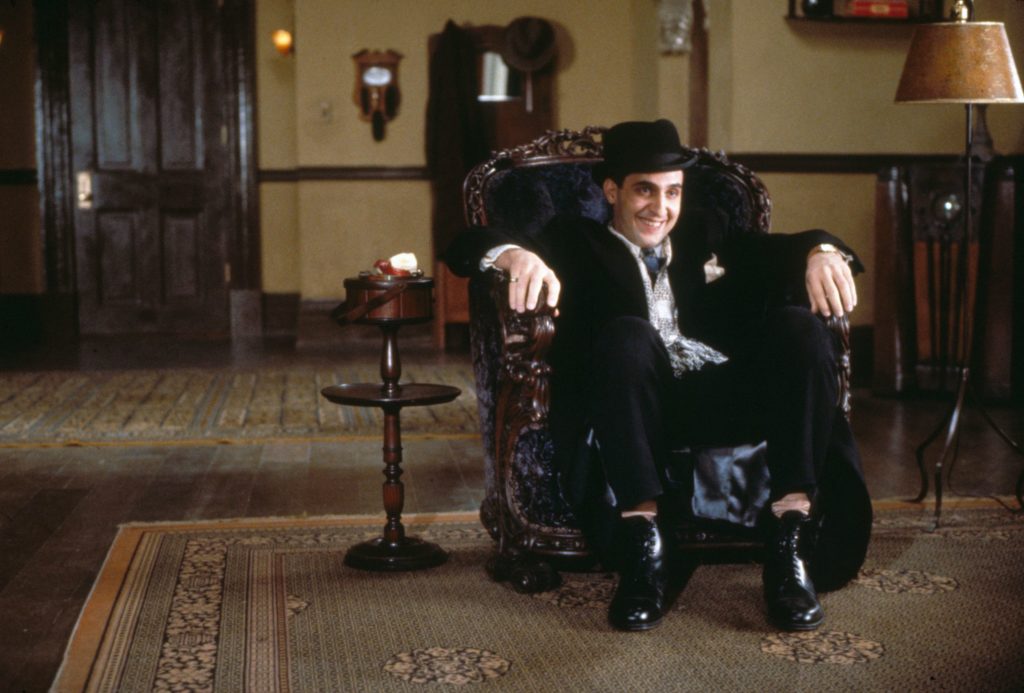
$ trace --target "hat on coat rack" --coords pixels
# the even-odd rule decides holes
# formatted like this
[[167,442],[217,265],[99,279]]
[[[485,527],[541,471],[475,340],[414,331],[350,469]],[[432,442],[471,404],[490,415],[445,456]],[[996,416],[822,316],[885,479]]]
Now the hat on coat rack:
[[512,21],[504,30],[501,53],[502,58],[509,66],[527,73],[542,69],[552,61],[556,50],[555,32],[551,23],[544,19],[535,17],[521,17]]

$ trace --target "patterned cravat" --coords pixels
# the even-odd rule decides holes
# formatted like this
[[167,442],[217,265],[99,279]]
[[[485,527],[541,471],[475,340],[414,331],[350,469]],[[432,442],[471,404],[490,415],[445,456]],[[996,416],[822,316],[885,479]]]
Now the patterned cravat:
[[652,283],[656,281],[659,271],[665,262],[665,258],[658,255],[656,248],[641,248],[641,258],[649,273]]

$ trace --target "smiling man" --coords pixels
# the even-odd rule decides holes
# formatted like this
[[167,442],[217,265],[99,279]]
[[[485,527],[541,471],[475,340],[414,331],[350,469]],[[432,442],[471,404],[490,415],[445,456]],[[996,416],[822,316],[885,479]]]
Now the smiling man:
[[604,181],[603,190],[608,201],[613,207],[612,227],[634,245],[647,249],[659,246],[674,226],[680,211],[682,196],[683,174],[680,170],[658,173],[633,173],[628,175],[619,183],[609,178]]
[[548,304],[558,309],[552,349],[551,429],[562,492],[584,520],[592,507],[612,504],[618,522],[608,554],[616,556],[620,579],[608,613],[611,624],[620,630],[646,630],[660,622],[666,610],[667,549],[658,520],[665,508],[666,464],[670,449],[688,445],[733,445],[766,440],[772,492],[763,580],[768,619],[785,630],[813,630],[824,617],[805,563],[808,537],[826,500],[820,490],[840,488],[847,525],[855,528],[840,561],[845,575],[854,574],[864,558],[870,527],[870,505],[849,426],[837,407],[837,343],[818,315],[844,315],[857,303],[851,268],[862,269],[854,254],[832,235],[820,230],[792,234],[724,233],[716,216],[684,204],[685,172],[697,158],[682,146],[670,121],[620,123],[603,135],[604,161],[593,169],[593,177],[612,209],[607,225],[580,217],[555,217],[526,248],[497,228],[474,229],[459,236],[446,255],[452,270],[463,275],[495,269],[509,274],[509,304],[518,311],[535,308],[544,288]]

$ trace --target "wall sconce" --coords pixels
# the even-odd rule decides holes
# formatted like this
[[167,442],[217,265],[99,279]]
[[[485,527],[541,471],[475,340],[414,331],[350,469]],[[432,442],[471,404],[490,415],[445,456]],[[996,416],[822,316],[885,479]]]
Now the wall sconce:
[[374,141],[382,141],[385,134],[385,123],[396,117],[400,99],[400,93],[398,85],[398,64],[403,56],[393,50],[381,51],[370,51],[365,49],[351,56],[356,64],[356,76],[353,99],[360,111],[360,119],[371,124]]
[[272,41],[275,48],[281,55],[288,56],[294,52],[294,41],[292,32],[284,29],[277,29],[272,34]]

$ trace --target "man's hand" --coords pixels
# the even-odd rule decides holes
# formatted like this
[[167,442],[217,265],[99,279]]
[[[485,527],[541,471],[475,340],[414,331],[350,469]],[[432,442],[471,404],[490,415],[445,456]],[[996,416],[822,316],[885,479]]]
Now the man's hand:
[[527,309],[532,310],[536,308],[541,289],[546,285],[547,289],[547,304],[553,308],[557,306],[560,290],[560,282],[552,270],[535,253],[519,248],[511,248],[501,253],[494,261],[494,266],[506,272],[509,276],[509,306],[518,312],[522,312]]
[[812,312],[828,317],[834,314],[839,317],[852,311],[857,303],[857,295],[852,273],[846,260],[841,253],[830,251],[822,251],[816,248],[808,257],[805,278],[806,286]]

